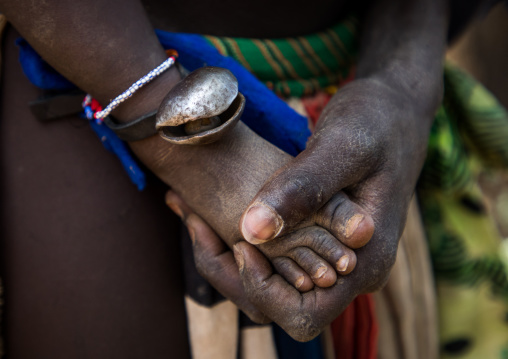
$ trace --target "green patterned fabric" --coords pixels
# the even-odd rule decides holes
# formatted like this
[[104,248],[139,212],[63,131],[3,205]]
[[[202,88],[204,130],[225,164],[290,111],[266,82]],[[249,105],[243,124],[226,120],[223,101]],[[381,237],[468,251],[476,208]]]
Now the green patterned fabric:
[[312,94],[318,90],[338,83],[349,77],[352,66],[355,62],[356,54],[352,49],[356,49],[357,33],[358,24],[356,19],[352,17],[327,30],[312,35],[293,38],[275,39],[253,39],[206,36],[205,38],[223,54],[234,58],[255,75],[277,94],[284,96],[300,96]]
[[[503,242],[494,222],[486,209],[478,178],[485,171],[506,171],[508,167],[508,114],[490,93],[475,80],[450,63],[444,67],[445,94],[443,104],[436,113],[428,144],[428,156],[418,183],[418,194],[435,273],[440,319],[441,357],[471,359],[475,358],[508,359],[508,267],[506,258],[500,254]],[[352,76],[357,54],[357,34],[358,22],[352,17],[325,31],[308,36],[286,39],[255,39],[206,37],[223,54],[233,57],[281,96],[305,96],[341,83]]]
[[506,257],[502,253],[503,243],[495,224],[487,209],[479,182],[481,174],[505,171],[508,167],[508,113],[487,90],[472,78],[454,66],[448,64],[445,68],[445,100],[437,114],[429,139],[428,156],[420,179],[418,191],[436,279],[440,317],[440,335],[442,346],[442,358],[505,358],[508,351],[508,268]]
[[465,73],[451,64],[446,64],[444,73],[445,95],[443,104],[438,111],[430,134],[428,156],[420,182],[422,188],[438,188],[443,191],[457,191],[467,186],[473,179],[474,159],[481,161],[481,166],[504,169],[508,168],[508,113],[484,87]]

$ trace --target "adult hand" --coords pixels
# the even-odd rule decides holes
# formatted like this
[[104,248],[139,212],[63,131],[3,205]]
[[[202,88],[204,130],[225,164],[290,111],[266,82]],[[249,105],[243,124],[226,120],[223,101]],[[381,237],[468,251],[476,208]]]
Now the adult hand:
[[201,218],[173,191],[168,191],[166,198],[166,203],[185,223],[189,231],[193,246],[194,259],[198,272],[223,295],[232,301],[254,321],[258,323],[268,323],[272,317],[290,335],[297,340],[306,341],[318,335],[323,326],[330,323],[340,312],[339,307],[328,303],[336,298],[335,292],[340,290],[339,286],[334,286],[334,290],[327,290],[315,289],[305,294],[301,293],[279,275],[274,273],[268,259],[251,244],[241,241],[234,246],[234,254],[229,248]]
[[194,259],[199,273],[214,286],[217,290],[236,304],[254,321],[260,323],[267,323],[272,319],[296,340],[305,341],[310,340],[319,334],[324,327],[334,320],[358,293],[349,289],[354,285],[355,277],[350,280],[344,280],[354,275],[354,271],[346,277],[341,277],[334,286],[328,289],[317,288],[303,294],[279,275],[274,273],[269,261],[255,246],[243,241],[237,243],[234,247],[234,254],[206,223],[191,210],[176,193],[169,191],[166,197],[166,201],[169,207],[183,219],[188,228],[193,243]]
[[[404,227],[407,210],[424,160],[429,129],[438,101],[417,101],[405,93],[374,78],[367,78],[354,81],[343,88],[333,97],[321,116],[315,133],[309,142],[307,149],[274,175],[256,195],[242,217],[240,228],[245,239],[254,244],[263,243],[290,231],[300,222],[317,211],[335,195],[341,190],[349,196],[344,200],[356,203],[374,220],[375,231],[371,241],[357,251],[357,266],[354,272],[342,280],[342,287],[355,294],[375,290],[384,284],[395,258],[399,238]],[[335,236],[344,226],[344,217],[336,217],[334,213],[330,224],[326,228]],[[347,302],[352,297],[341,292],[336,294]],[[337,298],[338,305],[343,307],[344,303]],[[356,247],[344,240],[343,242],[351,247]]]
[[[255,306],[250,301],[244,289],[233,254],[225,242],[220,239],[210,226],[189,207],[178,194],[171,190],[166,193],[166,203],[182,220],[187,227],[191,238],[195,264],[200,274],[216,289],[225,297],[234,302],[249,318],[258,323],[267,323],[271,321]],[[268,260],[261,255],[261,265]]]
[[[341,190],[348,195],[348,202],[358,204],[374,221],[375,231],[371,241],[356,251],[357,265],[353,273],[342,279],[348,290],[357,293],[374,290],[384,283],[395,258],[398,241],[404,226],[408,205],[424,160],[428,136],[433,117],[442,97],[442,63],[445,52],[449,13],[446,2],[436,0],[430,1],[378,0],[371,2],[366,12],[360,42],[359,60],[356,69],[357,79],[342,88],[332,99],[321,115],[317,128],[306,149],[271,178],[257,194],[242,216],[239,227],[245,239],[254,244],[269,241],[289,231],[300,222],[319,209]],[[338,217],[329,221],[330,228],[325,227],[336,237],[345,222]],[[351,244],[341,239],[343,243],[353,248]]]

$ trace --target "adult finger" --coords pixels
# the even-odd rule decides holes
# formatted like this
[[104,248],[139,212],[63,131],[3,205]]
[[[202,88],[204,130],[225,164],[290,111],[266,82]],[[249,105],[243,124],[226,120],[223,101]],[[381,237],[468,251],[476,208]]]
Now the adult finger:
[[225,297],[229,299],[237,305],[249,318],[258,323],[269,323],[271,320],[267,317],[250,302],[244,290],[237,265],[232,253],[226,245],[206,223],[198,216],[193,211],[174,191],[168,191],[166,195],[166,202],[173,211],[182,218],[187,226],[193,245],[193,251],[196,267],[199,273],[217,290]]
[[246,291],[251,301],[280,326],[294,339],[300,341],[307,341],[312,339],[320,333],[324,326],[330,323],[345,307],[354,297],[355,293],[342,290],[340,285],[325,289],[315,288],[311,291],[306,293],[301,293],[283,279],[280,275],[274,274],[268,262],[262,262],[263,255],[253,246],[246,242],[239,242],[234,247],[234,253]]
[[358,294],[370,292],[379,289],[385,282],[394,259],[396,238],[393,233],[389,232],[380,236],[379,233],[365,246],[357,250],[358,263],[355,269],[349,275],[339,277],[335,285],[328,288],[315,287],[309,292],[301,293],[281,277],[273,272],[269,265],[258,265],[261,254],[256,247],[246,242],[240,242],[235,245],[234,252],[239,267],[245,290],[251,302],[268,316],[296,340],[301,341],[311,340],[321,332],[323,328],[334,320]]
[[165,201],[168,207],[185,222],[187,217],[194,212],[175,191],[170,190],[166,192]]

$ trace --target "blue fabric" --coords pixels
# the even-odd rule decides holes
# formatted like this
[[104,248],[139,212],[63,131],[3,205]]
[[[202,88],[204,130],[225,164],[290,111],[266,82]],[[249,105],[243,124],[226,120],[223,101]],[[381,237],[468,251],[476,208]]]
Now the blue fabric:
[[[160,41],[165,48],[172,48],[178,51],[179,55],[178,61],[190,71],[206,65],[227,68],[236,76],[239,82],[239,89],[246,98],[246,107],[241,120],[263,138],[290,154],[295,156],[305,148],[306,141],[310,134],[308,127],[307,119],[293,110],[235,60],[229,57],[224,57],[200,35],[171,33],[162,31],[156,31]],[[69,89],[76,87],[68,81],[45,62],[39,56],[24,39],[20,39],[16,42],[20,48],[20,61],[26,75],[33,84],[44,89]]]
[[100,124],[93,120],[88,122],[101,141],[106,149],[117,156],[130,179],[137,187],[140,192],[146,187],[146,176],[132,156],[126,144],[121,140],[118,137],[110,128],[103,124]]
[[[42,59],[40,56],[22,37],[15,41],[20,50],[19,55],[19,60],[25,75],[36,86],[45,90],[69,90],[77,87],[67,80]],[[93,130],[101,140],[106,149],[116,155],[120,161],[122,166],[127,173],[130,179],[141,192],[146,186],[146,177],[145,175],[129,151],[125,143],[118,138],[116,134],[105,125],[96,123],[95,121],[89,121]]]
[[295,156],[305,148],[306,140],[310,135],[307,119],[296,112],[280,99],[253,75],[234,59],[222,55],[201,36],[192,34],[171,33],[157,30],[157,35],[161,43],[166,49],[170,48],[178,51],[179,55],[178,61],[187,69],[191,71],[204,66],[215,66],[229,69],[238,80],[239,90],[246,98],[246,107],[241,120],[260,136],[290,154]]
[[302,343],[303,342],[298,342],[293,339],[284,331],[278,325],[274,324],[273,327],[273,333],[277,348],[278,359],[321,359],[324,357],[321,342],[321,335],[308,342]]
[[25,75],[34,85],[42,89],[49,90],[64,90],[77,88],[76,86],[70,82],[57,72],[48,64],[43,60],[40,56],[23,38],[20,38],[15,41],[20,50],[19,55],[19,60],[22,66],[23,71]]

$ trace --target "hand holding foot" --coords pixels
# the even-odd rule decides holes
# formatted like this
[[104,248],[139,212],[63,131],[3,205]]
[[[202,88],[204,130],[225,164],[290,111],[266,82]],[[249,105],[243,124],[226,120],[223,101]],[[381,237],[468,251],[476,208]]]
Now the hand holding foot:
[[[310,291],[314,286],[327,287],[334,285],[337,279],[337,274],[342,275],[349,274],[354,268],[356,264],[356,256],[354,252],[339,241],[323,228],[314,225],[302,228],[286,235],[281,240],[260,245],[259,249],[269,258],[277,272],[284,277],[286,281],[302,292]],[[188,214],[194,213],[179,195],[170,190],[166,196],[166,204],[189,225],[189,218],[194,218]],[[214,232],[211,228],[207,230]]]
[[[220,140],[207,146],[172,146],[162,161],[158,162],[153,171],[166,180],[173,188],[216,232],[231,248],[242,238],[237,226],[243,210],[269,176],[292,158],[257,136],[244,125],[240,123]],[[261,251],[273,262],[278,271],[291,283],[303,291],[310,290],[314,284],[325,288],[335,283],[338,274],[347,274],[353,269],[356,262],[356,254],[345,245],[336,239],[332,233],[316,225],[318,221],[326,224],[333,221],[328,216],[333,212],[342,213],[345,217],[352,209],[342,211],[342,201],[337,200],[332,210],[316,214],[300,226],[306,229],[301,232],[289,233],[286,239],[259,247]],[[180,153],[184,161],[175,164],[176,152]],[[166,165],[166,157],[173,161],[171,166]]]
[[252,244],[282,242],[280,238],[311,218],[314,223],[324,228],[350,248],[362,248],[356,252],[360,266],[355,272],[365,268],[366,272],[360,273],[362,280],[357,283],[357,292],[369,291],[383,284],[395,257],[398,241],[405,223],[406,213],[426,151],[426,143],[434,108],[424,109],[414,104],[406,95],[374,79],[361,79],[353,82],[343,88],[332,99],[324,111],[306,150],[287,164],[268,180],[249,205],[240,222],[240,229],[245,239]]
[[350,276],[341,277],[334,286],[325,289],[317,287],[306,293],[299,292],[293,285],[278,274],[274,273],[269,261],[256,247],[244,241],[238,242],[231,251],[212,229],[184,203],[180,197],[173,192],[169,192],[167,197],[170,207],[183,218],[191,235],[196,266],[201,275],[226,297],[230,299],[254,321],[260,323],[266,323],[272,320],[278,324],[291,336],[296,340],[305,341],[310,340],[320,333],[323,327],[331,322],[347,305],[358,293],[351,289],[358,278],[353,270]]

